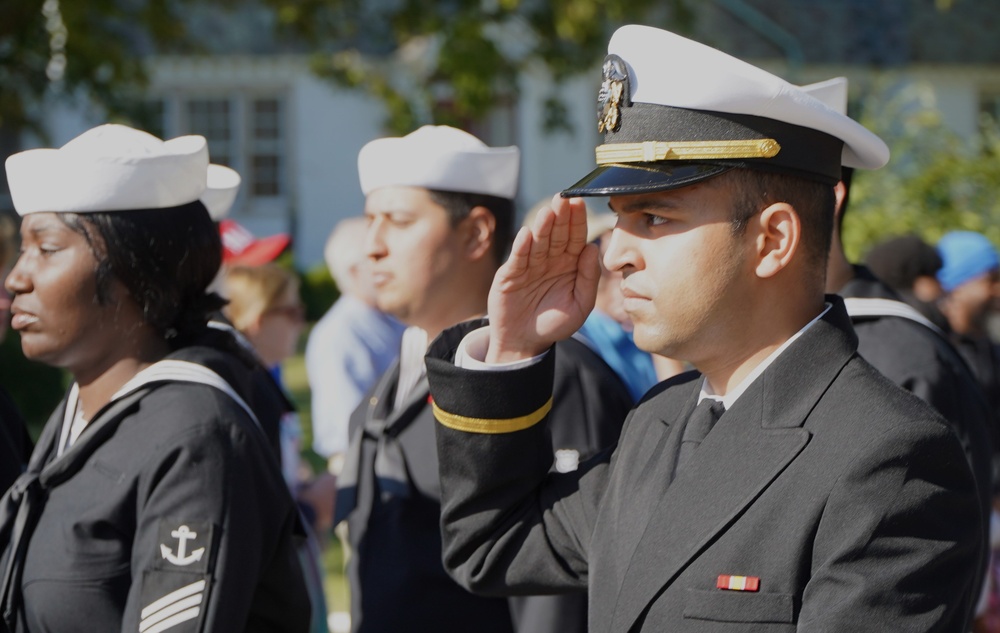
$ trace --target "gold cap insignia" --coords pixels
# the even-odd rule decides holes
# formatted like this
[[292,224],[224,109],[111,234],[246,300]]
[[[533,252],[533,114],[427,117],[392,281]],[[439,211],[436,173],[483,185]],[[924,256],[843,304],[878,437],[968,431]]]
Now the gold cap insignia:
[[598,113],[598,131],[602,133],[619,131],[621,121],[621,107],[631,105],[628,73],[624,60],[613,54],[605,58],[602,69],[603,78],[598,97],[599,106]]

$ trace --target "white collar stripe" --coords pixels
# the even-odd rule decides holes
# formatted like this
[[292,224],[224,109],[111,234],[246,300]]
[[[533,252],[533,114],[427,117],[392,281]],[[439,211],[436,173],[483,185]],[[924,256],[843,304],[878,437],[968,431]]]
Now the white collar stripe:
[[154,613],[175,602],[182,599],[201,592],[206,588],[206,580],[200,580],[196,582],[178,589],[155,601],[143,609],[139,616],[144,620]]
[[208,368],[192,362],[173,360],[162,360],[148,367],[139,373],[129,381],[113,396],[113,400],[125,396],[146,384],[158,381],[179,381],[199,383],[214,387],[232,398],[248,415],[259,427],[259,422],[247,403],[237,394],[230,384],[215,372]]
[[412,391],[426,373],[426,369],[424,357],[427,351],[428,339],[426,331],[417,326],[410,326],[404,332],[400,346],[399,374],[393,407],[393,411],[400,409],[412,395]]
[[[259,421],[249,406],[237,393],[229,383],[215,372],[204,366],[191,362],[175,360],[161,360],[140,371],[111,397],[112,402],[128,395],[147,384],[160,381],[190,382],[207,385],[222,391],[241,407],[260,430]],[[79,391],[78,385],[74,383],[69,392],[57,456],[62,456],[71,446],[86,424],[80,425],[73,436],[73,422],[77,411]]]
[[200,592],[192,596],[179,600],[142,620],[139,625],[139,633],[145,633],[153,627],[179,614],[193,609],[196,615],[200,608],[199,605],[203,602],[204,593]]
[[67,405],[64,414],[63,425],[61,430],[59,443],[57,447],[57,456],[61,456],[70,444],[70,437],[72,426],[78,410],[79,386],[75,381],[70,390],[67,400]]
[[911,306],[900,301],[876,298],[845,298],[844,302],[850,317],[869,317],[892,316],[903,318],[919,323],[943,336],[944,332]]
[[143,632],[144,633],[160,633],[184,622],[194,619],[200,614],[200,607],[195,607],[184,611],[183,611],[165,620]]

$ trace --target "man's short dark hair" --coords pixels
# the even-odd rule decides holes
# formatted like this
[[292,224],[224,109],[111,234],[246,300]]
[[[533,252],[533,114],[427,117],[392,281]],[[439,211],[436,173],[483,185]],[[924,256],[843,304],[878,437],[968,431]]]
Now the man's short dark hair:
[[496,220],[496,225],[493,242],[493,251],[497,266],[503,263],[513,239],[514,233],[515,210],[513,200],[490,195],[429,189],[429,194],[432,201],[445,209],[451,219],[452,225],[456,225],[467,217],[473,208],[481,206],[489,210]]
[[833,186],[800,177],[784,174],[745,169],[733,169],[718,178],[730,180],[734,188],[734,202],[731,221],[734,236],[743,235],[751,218],[768,206],[780,202],[785,202],[793,207],[801,218],[803,229],[802,244],[810,264],[820,271],[825,272],[832,237],[835,201]]
[[935,277],[943,264],[941,257],[936,248],[926,243],[917,235],[910,234],[892,238],[875,245],[869,252],[865,260],[866,264],[877,277],[896,290],[911,292],[917,280],[921,277]]

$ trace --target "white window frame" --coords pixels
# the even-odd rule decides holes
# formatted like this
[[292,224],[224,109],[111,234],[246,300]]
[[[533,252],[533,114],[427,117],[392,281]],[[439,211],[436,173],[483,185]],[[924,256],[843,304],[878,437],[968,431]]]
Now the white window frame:
[[[291,104],[286,90],[232,89],[227,90],[191,89],[165,92],[154,97],[163,103],[163,134],[167,138],[193,133],[189,116],[188,104],[195,101],[226,101],[229,105],[230,128],[229,153],[229,166],[241,174],[244,180],[230,215],[237,218],[285,218],[291,215],[291,145],[292,120],[290,116]],[[274,154],[278,156],[278,195],[257,195],[253,193],[252,169],[253,118],[252,114],[253,102],[262,100],[273,100],[279,103],[279,137],[275,142]]]

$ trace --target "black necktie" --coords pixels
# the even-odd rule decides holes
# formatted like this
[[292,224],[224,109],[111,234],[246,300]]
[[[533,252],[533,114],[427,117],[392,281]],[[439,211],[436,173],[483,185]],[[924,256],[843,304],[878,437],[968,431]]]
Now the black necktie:
[[720,401],[705,397],[696,407],[689,418],[684,428],[675,469],[675,474],[681,470],[713,427],[718,419],[725,411],[724,404]]

